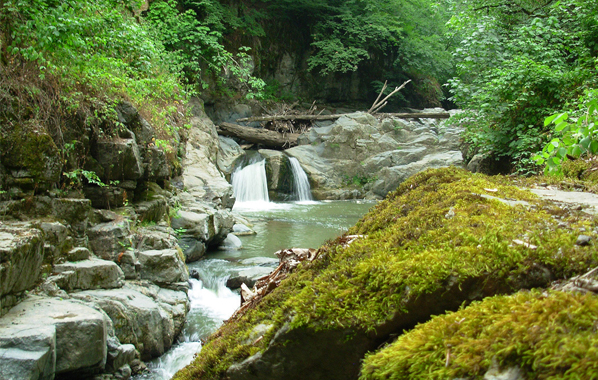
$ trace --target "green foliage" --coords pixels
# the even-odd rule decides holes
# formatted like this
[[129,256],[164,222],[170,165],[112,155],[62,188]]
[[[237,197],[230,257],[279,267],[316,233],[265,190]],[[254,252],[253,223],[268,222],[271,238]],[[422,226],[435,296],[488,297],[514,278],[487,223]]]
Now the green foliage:
[[586,97],[582,99],[580,109],[576,114],[576,118],[569,118],[569,113],[565,113],[555,114],[545,119],[544,126],[554,125],[554,131],[560,136],[554,138],[544,147],[542,151],[532,158],[540,165],[545,164],[545,174],[562,175],[562,164],[570,158],[575,159],[585,155],[598,153],[598,131],[597,127],[598,117],[597,113],[598,107],[598,90],[594,90],[587,93]]
[[99,177],[95,172],[81,169],[76,169],[69,172],[64,172],[63,176],[70,180],[70,186],[80,185],[83,178],[85,179],[88,184],[92,184],[96,185],[100,187],[105,187],[107,186]]
[[496,362],[501,368],[514,367],[522,369],[522,379],[596,379],[596,370],[598,335],[595,328],[595,315],[598,311],[598,299],[597,295],[553,291],[549,292],[532,291],[518,293],[512,296],[496,296],[473,304],[457,312],[439,316],[403,335],[395,342],[380,351],[367,356],[363,365],[360,380],[399,380],[473,378],[482,378],[487,370]]
[[232,23],[231,16],[219,2],[211,0],[191,1],[166,0],[152,3],[146,17],[157,31],[156,36],[172,54],[176,62],[185,72],[187,79],[190,83],[199,83],[204,90],[209,86],[205,76],[202,76],[203,68],[209,73],[215,74],[220,86],[225,86],[228,78],[237,82],[249,98],[260,96],[265,84],[261,79],[255,78],[251,74],[253,68],[251,58],[247,53],[249,48],[243,47],[235,54],[231,53],[222,45],[223,33],[226,27],[226,20]]
[[464,116],[471,120],[467,125],[466,140],[483,152],[491,152],[498,156],[508,156],[519,171],[534,170],[530,156],[543,147],[548,138],[548,130],[543,123],[544,118],[559,111],[569,101],[574,101],[585,86],[592,86],[595,81],[595,49],[589,37],[596,35],[595,19],[598,9],[597,3],[584,0],[544,1],[510,0],[502,3],[494,0],[479,1],[464,0],[454,7],[456,14],[450,22],[454,38],[462,41],[455,52],[458,76],[449,81],[453,99],[459,106],[467,110]]

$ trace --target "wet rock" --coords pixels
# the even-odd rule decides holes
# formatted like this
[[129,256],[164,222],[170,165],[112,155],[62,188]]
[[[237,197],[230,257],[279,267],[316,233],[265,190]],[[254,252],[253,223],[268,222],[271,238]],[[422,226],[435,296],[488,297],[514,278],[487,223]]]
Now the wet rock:
[[155,250],[139,252],[138,257],[141,267],[141,278],[160,284],[174,283],[188,280],[188,271],[184,263],[184,259],[177,249],[168,249],[166,250]]
[[[0,319],[0,336],[4,337],[16,334],[29,334],[29,337],[40,337],[36,345],[43,351],[44,347],[48,347],[48,354],[51,350],[51,345],[48,341],[53,328],[55,332],[55,374],[92,374],[97,373],[105,367],[107,352],[107,339],[110,323],[105,314],[77,301],[37,297],[30,297],[13,308],[10,312]],[[49,366],[46,361],[45,368]],[[38,329],[38,333],[33,331]]]
[[225,250],[239,250],[243,248],[243,246],[242,242],[238,237],[233,234],[228,234],[227,238],[218,246],[218,249]]
[[253,288],[257,280],[256,279],[252,279],[246,276],[233,276],[228,279],[226,283],[226,286],[231,289],[239,289],[243,283],[244,284],[247,285],[247,287],[252,288]]
[[260,149],[258,152],[264,157],[265,161],[266,176],[268,180],[268,190],[273,192],[273,197],[278,193],[291,194],[293,190],[293,179],[290,164],[287,156],[283,153],[279,151]]
[[254,235],[256,234],[256,232],[244,224],[237,223],[233,225],[232,233],[235,235],[239,236]]
[[56,265],[53,270],[59,274],[68,271],[73,273],[73,279],[69,282],[70,288],[64,290],[77,290],[99,289],[97,288],[105,289],[118,288],[123,286],[125,278],[124,274],[120,267],[115,263],[111,261],[91,258],[93,259],[67,263]]

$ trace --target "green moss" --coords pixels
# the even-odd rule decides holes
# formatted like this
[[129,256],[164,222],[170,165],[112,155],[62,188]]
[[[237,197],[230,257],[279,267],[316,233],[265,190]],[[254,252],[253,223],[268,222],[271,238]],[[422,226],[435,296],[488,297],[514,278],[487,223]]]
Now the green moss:
[[[520,289],[548,285],[551,279],[568,277],[586,270],[598,263],[598,253],[594,247],[580,247],[575,244],[579,228],[593,229],[595,223],[575,214],[569,215],[545,205],[532,194],[509,184],[509,179],[502,177],[491,178],[454,168],[425,171],[410,178],[366,215],[347,233],[367,235],[344,248],[341,238],[330,242],[320,249],[318,260],[302,267],[284,281],[256,307],[239,320],[225,325],[206,345],[194,363],[178,374],[174,379],[209,378],[222,378],[231,364],[267,347],[272,337],[266,336],[255,344],[245,342],[255,323],[273,324],[272,335],[284,322],[289,322],[291,329],[302,329],[306,331],[342,330],[372,337],[373,341],[386,338],[388,333],[397,333],[429,318],[431,313],[441,313],[440,307],[455,308],[469,300],[502,293],[511,293]],[[495,198],[526,201],[528,205],[509,205]],[[558,227],[558,222],[566,222],[570,228]],[[516,240],[529,244],[517,244]]]
[[594,295],[583,295],[557,291],[549,292],[533,291],[518,293],[512,296],[496,296],[473,304],[457,312],[439,316],[403,335],[394,343],[376,353],[367,356],[363,365],[360,380],[445,379],[470,377],[481,378],[494,361],[503,368],[516,366],[522,369],[525,379],[598,379],[598,337],[595,320],[598,310],[598,297]]

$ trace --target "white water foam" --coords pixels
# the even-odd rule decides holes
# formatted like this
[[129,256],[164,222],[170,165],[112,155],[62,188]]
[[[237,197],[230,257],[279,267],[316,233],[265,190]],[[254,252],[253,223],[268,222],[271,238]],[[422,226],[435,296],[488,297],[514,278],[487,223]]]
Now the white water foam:
[[237,203],[256,202],[264,202],[268,204],[269,200],[265,167],[265,160],[263,160],[253,163],[235,171],[232,175],[232,180],[233,192],[236,199]]

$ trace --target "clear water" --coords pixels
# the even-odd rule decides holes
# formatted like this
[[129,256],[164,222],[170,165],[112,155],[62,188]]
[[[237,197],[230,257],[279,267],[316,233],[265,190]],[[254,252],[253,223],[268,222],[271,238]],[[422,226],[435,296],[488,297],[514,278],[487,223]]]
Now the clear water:
[[190,280],[191,286],[189,293],[191,306],[186,325],[178,343],[164,355],[148,364],[151,372],[135,379],[167,380],[171,378],[175,372],[191,362],[194,356],[201,348],[200,339],[206,338],[220,326],[224,320],[230,317],[240,304],[239,292],[229,290],[225,285],[227,278],[235,275],[258,276],[267,274],[279,264],[274,254],[277,250],[295,247],[316,248],[326,241],[342,234],[373,206],[372,202],[337,201],[285,203],[249,202],[235,206],[235,212],[250,220],[257,235],[239,237],[243,243],[244,249],[237,251],[222,251],[209,253],[206,259],[189,264],[189,269],[198,271],[201,280]]

